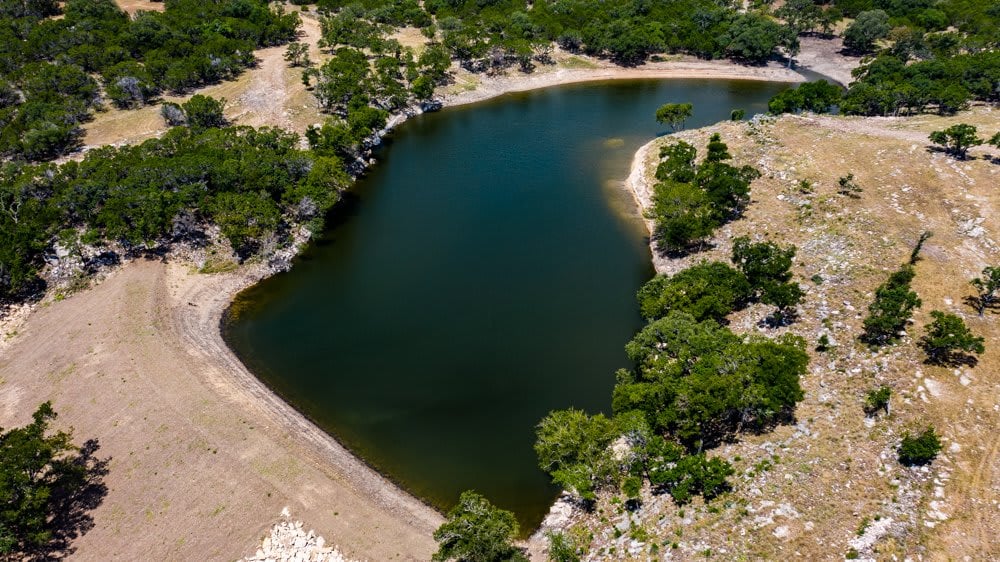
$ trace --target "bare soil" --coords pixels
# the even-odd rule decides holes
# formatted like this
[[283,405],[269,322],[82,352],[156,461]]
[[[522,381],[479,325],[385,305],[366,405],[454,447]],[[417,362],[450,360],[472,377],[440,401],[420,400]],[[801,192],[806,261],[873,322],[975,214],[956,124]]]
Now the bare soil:
[[107,497],[93,513],[95,527],[73,544],[80,560],[232,560],[253,553],[284,508],[320,531],[349,558],[379,560],[427,560],[435,547],[431,534],[441,521],[439,515],[374,472],[266,389],[225,346],[218,329],[221,314],[235,293],[260,277],[252,266],[227,274],[201,275],[185,264],[142,260],[125,265],[95,287],[57,302],[49,300],[30,315],[0,355],[0,427],[23,425],[40,402],[52,399],[60,428],[72,428],[77,442],[96,437],[102,446],[98,456],[111,458]]

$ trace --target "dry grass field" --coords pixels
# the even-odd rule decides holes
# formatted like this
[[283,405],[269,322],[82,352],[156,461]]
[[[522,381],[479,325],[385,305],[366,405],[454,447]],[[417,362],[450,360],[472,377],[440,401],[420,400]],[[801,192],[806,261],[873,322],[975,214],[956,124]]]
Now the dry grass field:
[[[732,238],[743,234],[797,246],[795,274],[806,293],[797,323],[778,331],[757,326],[768,311],[756,307],[733,316],[734,331],[774,334],[789,330],[806,338],[813,359],[803,384],[807,396],[797,410],[796,423],[712,451],[733,461],[735,491],[706,506],[697,503],[680,510],[665,497],[649,497],[641,510],[630,517],[619,502],[603,502],[596,516],[576,525],[575,535],[594,534],[593,548],[611,559],[646,559],[655,551],[659,557],[686,559],[708,555],[727,560],[794,558],[805,560],[840,559],[848,555],[881,560],[984,560],[1000,558],[1000,315],[988,313],[981,319],[963,300],[975,292],[969,283],[986,265],[1000,265],[1000,152],[986,146],[971,150],[969,160],[958,161],[930,148],[928,132],[959,122],[975,124],[986,137],[1000,130],[1000,114],[985,107],[951,117],[871,118],[788,116],[758,124],[730,123],[678,134],[702,150],[711,132],[720,132],[738,164],[751,163],[765,174],[753,186],[753,201],[746,217],[719,230],[715,249],[681,260],[658,259],[659,271],[674,271],[703,259],[728,260]],[[915,288],[923,302],[903,342],[874,352],[857,340],[874,289],[907,258],[922,231],[933,231],[916,266]],[[974,332],[986,338],[986,350],[975,367],[948,368],[928,365],[917,343],[933,309],[959,314]],[[929,468],[905,468],[896,461],[896,448],[904,432],[921,430],[932,424],[943,437],[944,451]],[[862,409],[865,393],[882,384],[893,389],[891,416],[867,419]],[[838,179],[852,172],[863,190],[857,198],[837,194]],[[662,137],[640,156],[646,181],[650,181]],[[821,334],[827,334],[835,344],[827,353],[812,350]]]

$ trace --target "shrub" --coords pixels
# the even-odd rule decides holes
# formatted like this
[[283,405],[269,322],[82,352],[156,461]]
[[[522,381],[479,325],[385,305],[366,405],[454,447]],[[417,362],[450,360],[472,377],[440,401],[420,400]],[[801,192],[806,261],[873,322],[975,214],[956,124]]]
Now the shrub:
[[161,106],[160,113],[166,124],[170,126],[178,126],[187,124],[187,118],[181,106],[175,103],[169,102],[164,102]]
[[976,127],[968,124],[957,124],[940,131],[934,131],[930,134],[929,138],[931,142],[937,145],[942,146],[947,153],[961,159],[966,159],[969,148],[983,144],[983,139],[978,137]]
[[513,541],[517,536],[519,527],[513,513],[495,507],[484,497],[472,491],[466,491],[461,494],[458,504],[449,511],[446,521],[433,534],[434,538],[439,544],[439,548],[431,559],[437,561],[457,560],[528,561],[522,552],[513,545]]
[[943,447],[938,436],[932,427],[928,427],[924,432],[915,437],[910,435],[909,433],[905,434],[899,447],[898,454],[899,462],[907,466],[921,466],[931,463]]
[[874,415],[881,410],[888,414],[890,410],[891,387],[886,386],[882,386],[877,389],[870,390],[865,398],[864,411],[869,415]]
[[970,361],[967,355],[971,353],[980,354],[984,352],[984,338],[975,336],[968,328],[962,319],[955,315],[938,311],[931,311],[933,321],[925,327],[926,334],[921,338],[920,345],[927,354],[927,361],[932,364],[945,365],[959,364]]
[[186,102],[180,105],[184,111],[188,125],[194,129],[199,130],[222,127],[227,124],[224,114],[225,99],[218,100],[209,96],[205,96],[197,93]]
[[863,322],[864,332],[861,338],[863,342],[873,346],[880,346],[896,341],[900,332],[904,329],[912,314],[913,309],[921,306],[921,301],[915,292],[910,289],[910,284],[915,275],[913,267],[907,264],[902,267],[891,275],[888,280],[876,289],[874,301],[869,306],[869,315]]

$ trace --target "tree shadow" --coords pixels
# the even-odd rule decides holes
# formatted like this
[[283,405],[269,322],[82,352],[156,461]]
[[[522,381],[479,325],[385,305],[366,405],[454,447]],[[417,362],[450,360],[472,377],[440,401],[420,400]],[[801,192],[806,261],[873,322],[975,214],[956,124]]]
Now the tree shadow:
[[789,326],[798,320],[799,314],[797,309],[778,309],[759,321],[757,326],[764,328],[772,329]]
[[980,317],[983,317],[987,311],[996,312],[1000,307],[1000,302],[993,302],[983,303],[980,297],[976,295],[968,295],[963,300],[964,303],[972,308],[978,313]]
[[711,241],[706,241],[697,243],[681,248],[676,248],[668,247],[666,243],[660,239],[654,237],[653,239],[656,243],[656,250],[659,256],[674,259],[683,258],[712,250],[716,248],[716,244]]
[[50,519],[47,526],[52,534],[51,540],[43,546],[24,553],[24,560],[40,561],[45,560],[62,560],[76,552],[71,542],[94,528],[93,517],[90,512],[101,504],[109,491],[103,479],[109,472],[108,466],[112,458],[99,459],[94,455],[100,447],[98,439],[90,439],[84,443],[75,457],[66,461],[81,468],[77,480],[54,489],[52,494]]
[[978,358],[971,354],[955,351],[957,352],[945,352],[934,355],[930,355],[925,359],[924,364],[929,365],[947,367],[959,367],[963,366],[974,367],[978,364]]

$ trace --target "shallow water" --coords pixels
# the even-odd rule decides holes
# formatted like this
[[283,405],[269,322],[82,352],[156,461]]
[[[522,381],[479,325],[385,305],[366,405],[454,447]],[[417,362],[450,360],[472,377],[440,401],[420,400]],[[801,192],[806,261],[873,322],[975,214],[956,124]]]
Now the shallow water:
[[279,394],[372,465],[430,504],[447,509],[464,489],[476,489],[500,506],[513,510],[526,528],[537,526],[557,492],[537,466],[532,446],[535,424],[551,409],[572,407],[608,412],[615,370],[625,365],[623,346],[641,325],[633,294],[653,273],[646,234],[630,194],[622,187],[635,149],[666,129],[653,121],[654,110],[662,103],[691,101],[696,106],[689,128],[727,119],[732,108],[744,108],[749,116],[765,110],[768,98],[787,86],[763,82],[672,80],[592,83],[521,93],[418,117],[403,124],[377,153],[379,162],[334,212],[328,231],[297,261],[292,271],[266,280],[237,297],[238,317],[225,324],[224,337],[248,367]]

